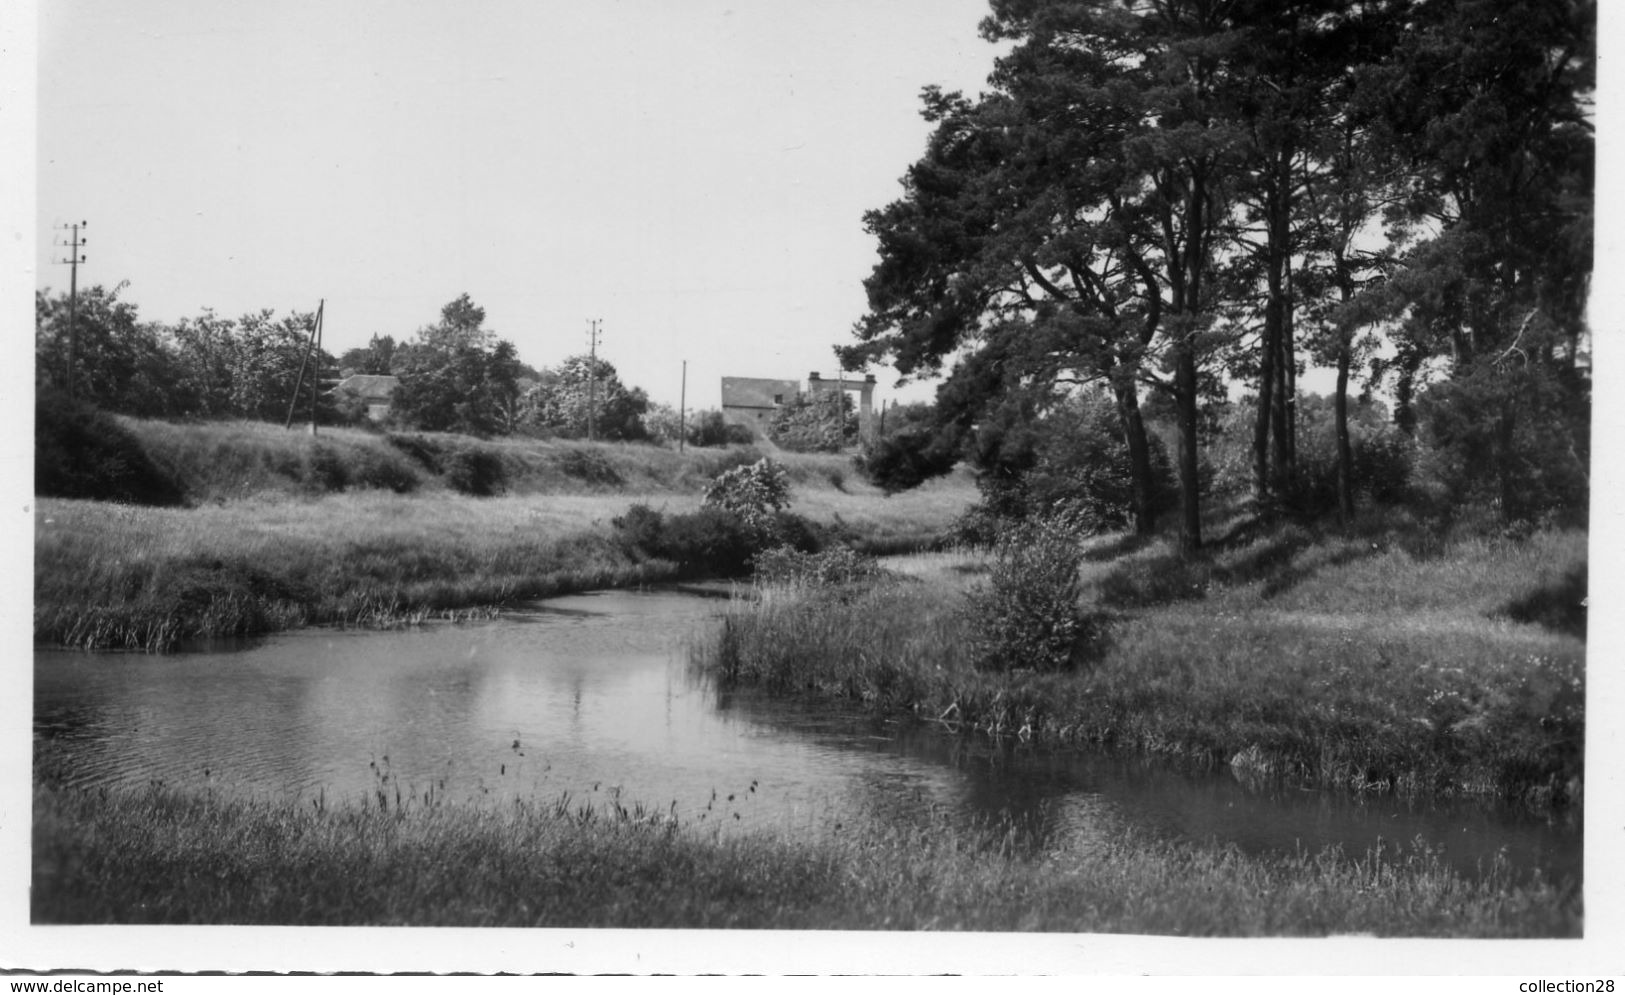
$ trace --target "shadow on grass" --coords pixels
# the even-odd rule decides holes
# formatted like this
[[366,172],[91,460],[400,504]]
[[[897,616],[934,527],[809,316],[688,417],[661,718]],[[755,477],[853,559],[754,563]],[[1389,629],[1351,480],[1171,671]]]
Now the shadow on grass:
[[1266,600],[1271,599],[1290,590],[1322,570],[1339,567],[1374,555],[1379,551],[1378,547],[1368,546],[1361,548],[1351,548],[1340,551],[1329,557],[1323,562],[1307,567],[1298,567],[1288,566],[1266,582],[1261,592],[1261,597]]
[[[1289,590],[1323,570],[1338,567],[1378,552],[1374,545],[1349,548],[1307,564],[1299,563],[1301,554],[1316,547],[1321,540],[1310,534],[1294,530],[1260,542],[1260,529],[1244,524],[1237,527],[1194,558],[1184,558],[1174,553],[1123,564],[1099,582],[1099,604],[1116,609],[1137,608],[1204,599],[1212,585],[1232,586],[1264,581],[1261,597],[1271,599]],[[1227,548],[1239,548],[1255,542],[1257,547],[1225,565],[1214,559]]]
[[1104,562],[1137,552],[1158,541],[1160,536],[1153,534],[1127,533],[1101,545],[1091,548],[1084,553],[1083,558],[1086,562]]
[[1574,636],[1582,640],[1586,639],[1588,578],[1587,564],[1582,563],[1569,571],[1561,580],[1538,589],[1507,605],[1500,613],[1520,623],[1539,625],[1548,629]]

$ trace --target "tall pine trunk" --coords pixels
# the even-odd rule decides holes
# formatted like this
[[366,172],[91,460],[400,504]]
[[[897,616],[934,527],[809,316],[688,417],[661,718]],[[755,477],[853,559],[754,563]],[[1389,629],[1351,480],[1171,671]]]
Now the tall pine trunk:
[[1149,535],[1155,530],[1156,504],[1156,490],[1148,440],[1133,381],[1121,381],[1113,384],[1119,417],[1130,456],[1133,509],[1136,534]]
[[1198,398],[1196,357],[1187,341],[1178,346],[1175,375],[1175,393],[1178,434],[1178,470],[1181,492],[1179,549],[1182,555],[1190,556],[1202,547],[1198,450]]
[[1276,339],[1280,325],[1275,319],[1273,299],[1266,302],[1266,314],[1260,347],[1259,390],[1255,420],[1252,460],[1254,493],[1257,504],[1262,508],[1268,504],[1272,489],[1270,449],[1274,389],[1276,385],[1275,361],[1278,350]]
[[1264,249],[1266,289],[1264,328],[1260,345],[1259,397],[1254,430],[1253,472],[1255,494],[1261,506],[1266,505],[1277,484],[1287,478],[1295,461],[1294,421],[1295,378],[1290,281],[1292,186],[1290,155],[1283,152],[1274,156],[1265,204],[1266,242]]
[[1353,524],[1356,512],[1353,495],[1353,460],[1348,421],[1348,400],[1347,391],[1352,351],[1349,343],[1345,337],[1339,344],[1337,355],[1337,371],[1334,400],[1335,426],[1337,454],[1337,481],[1339,520],[1344,525]]

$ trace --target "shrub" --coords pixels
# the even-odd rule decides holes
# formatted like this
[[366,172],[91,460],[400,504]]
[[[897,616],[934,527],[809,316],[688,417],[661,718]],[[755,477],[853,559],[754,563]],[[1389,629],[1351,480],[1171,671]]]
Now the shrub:
[[728,422],[720,411],[714,410],[696,411],[686,426],[688,445],[700,447],[718,447],[732,445],[749,445],[755,438],[750,429],[745,426]]
[[[1383,504],[1399,503],[1410,497],[1414,445],[1395,428],[1378,431],[1362,431],[1351,439],[1351,489],[1357,497]],[[1276,499],[1284,510],[1302,517],[1316,517],[1336,510],[1338,503],[1338,464],[1335,436],[1328,425],[1325,430],[1300,436],[1294,471],[1276,484]]]
[[399,433],[388,433],[384,439],[392,446],[414,460],[425,469],[436,474],[441,473],[440,448],[423,436]]
[[992,547],[996,542],[1002,529],[1007,525],[1008,520],[999,516],[994,509],[984,502],[979,502],[966,510],[951,523],[947,531],[946,538],[950,544],[983,548]]
[[816,552],[831,544],[831,534],[839,530],[815,522],[790,512],[778,512],[773,517],[772,531],[758,543],[765,548],[787,548],[808,553]]
[[332,492],[344,490],[350,481],[349,471],[345,460],[335,448],[319,442],[314,442],[304,453],[302,482],[306,489],[317,492]]
[[138,441],[109,415],[52,390],[41,390],[36,397],[35,428],[35,494],[45,496],[127,502],[148,505],[177,505],[183,501],[183,489],[154,463]]
[[611,524],[622,544],[630,550],[649,556],[658,556],[662,554],[665,540],[663,513],[643,503],[636,503],[629,507],[625,514],[611,519]]
[[818,526],[800,517],[783,511],[772,516],[770,528],[751,527],[737,512],[714,506],[703,506],[698,512],[669,515],[641,503],[632,505],[625,514],[610,520],[621,546],[637,554],[676,562],[685,575],[733,576],[749,572],[754,559],[768,550],[782,548],[792,552],[815,553],[825,544]]
[[567,476],[592,484],[617,486],[623,483],[623,479],[603,453],[595,450],[587,449],[570,449],[561,454],[558,458],[559,469]]
[[419,480],[409,464],[400,456],[389,450],[366,445],[352,450],[352,462],[348,469],[351,486],[386,489],[398,494],[410,493],[418,487]]
[[1079,570],[1082,558],[1080,542],[1086,531],[1077,521],[1064,516],[1049,516],[1007,525],[996,543],[989,580],[968,592],[966,609],[974,659],[978,668],[1000,670],[1026,669],[1059,670],[1071,667],[1085,638],[1093,634],[1089,618],[1082,612]]
[[911,489],[929,480],[950,473],[959,460],[957,441],[950,431],[935,431],[928,427],[904,428],[868,444],[853,462],[865,478],[889,494]]
[[[1134,518],[1134,483],[1130,453],[1115,406],[1105,397],[1074,399],[1051,413],[1040,423],[1035,463],[1024,475],[1026,514],[1047,515],[1059,509],[1072,509],[1104,527],[1127,527]],[[1147,443],[1151,468],[1154,510],[1159,514],[1172,510],[1178,504],[1178,487],[1166,446],[1158,435],[1148,432]]]
[[500,455],[491,451],[479,449],[463,449],[451,453],[444,461],[444,480],[458,492],[475,496],[491,496],[500,492],[506,485],[506,474]]
[[743,520],[749,528],[770,535],[774,533],[775,516],[789,505],[789,479],[784,467],[765,457],[752,464],[726,471],[715,477],[706,488],[704,498],[705,505],[733,512]]
[[1506,522],[1586,521],[1589,495],[1589,387],[1571,375],[1533,365],[1505,367],[1483,360],[1432,386],[1418,398],[1419,438],[1432,455],[1427,464],[1433,478],[1428,482],[1454,504],[1482,504],[1495,508]]
[[1392,430],[1359,440],[1353,447],[1353,480],[1356,488],[1378,504],[1399,504],[1408,498],[1415,455],[1415,446],[1407,436],[1397,430]]
[[695,472],[708,480],[736,468],[749,465],[762,459],[764,455],[754,446],[734,447],[715,454],[707,453],[698,455],[693,461]]
[[739,575],[748,572],[751,560],[761,547],[759,536],[736,512],[708,505],[695,512],[665,517],[657,555],[677,563],[685,574]]

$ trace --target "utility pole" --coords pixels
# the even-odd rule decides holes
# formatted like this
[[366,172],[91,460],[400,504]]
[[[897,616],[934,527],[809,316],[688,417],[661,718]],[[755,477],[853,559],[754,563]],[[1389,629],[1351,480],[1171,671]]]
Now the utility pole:
[[68,397],[72,400],[75,392],[76,318],[76,290],[78,265],[87,258],[79,251],[88,241],[80,236],[80,229],[88,226],[87,220],[69,225],[59,225],[59,230],[72,231],[69,241],[57,243],[69,248],[69,258],[56,260],[60,264],[70,264],[69,341],[66,382]]
[[596,399],[596,347],[600,334],[599,327],[603,319],[589,319],[589,396],[588,419],[589,441],[596,441],[595,417]]
[[[325,299],[321,299],[313,320],[305,353],[290,402],[290,406],[285,428],[291,428],[300,390],[303,383],[306,369],[309,365],[313,354],[320,350],[321,334]],[[319,381],[319,370],[312,370],[311,381],[312,390],[310,416],[310,430],[313,437],[317,434],[317,405]]]
[[687,363],[685,359],[682,363],[682,377],[680,393],[680,405],[679,452],[683,452],[686,439],[686,369]]

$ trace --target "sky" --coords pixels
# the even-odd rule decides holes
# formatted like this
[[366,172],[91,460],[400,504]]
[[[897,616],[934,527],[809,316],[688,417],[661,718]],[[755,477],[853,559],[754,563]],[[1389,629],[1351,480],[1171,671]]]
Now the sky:
[[[487,311],[486,325],[538,368],[588,349],[588,320],[600,320],[600,353],[657,402],[678,404],[686,359],[689,407],[716,407],[722,375],[794,378],[837,370],[832,351],[866,309],[862,281],[878,258],[861,216],[899,197],[899,177],[923,151],[928,126],[917,113],[923,85],[980,92],[998,51],[976,33],[987,0],[625,0],[588,3],[416,0],[228,4],[204,0],[55,0],[38,6],[36,287],[67,289],[60,225],[87,221],[80,285],[118,285],[144,319],[172,322],[210,308],[229,318],[261,309],[312,311],[324,300],[324,346],[335,355],[382,333],[406,340],[462,292]],[[930,399],[933,385],[896,390],[897,373],[878,367],[878,400]]]

